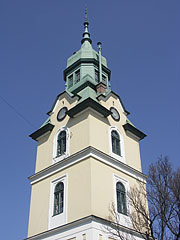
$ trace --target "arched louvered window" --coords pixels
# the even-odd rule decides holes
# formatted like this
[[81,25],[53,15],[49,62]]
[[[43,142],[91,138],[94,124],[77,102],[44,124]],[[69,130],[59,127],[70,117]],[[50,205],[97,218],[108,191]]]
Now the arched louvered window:
[[67,137],[66,135],[66,131],[64,130],[60,132],[57,138],[57,156],[60,156],[66,153],[66,137]]
[[59,214],[63,212],[64,204],[64,183],[60,182],[56,185],[54,192],[54,215],[55,215]]
[[117,131],[113,130],[111,133],[112,147],[112,152],[120,156],[121,156],[120,141],[120,137]]
[[126,198],[126,193],[124,185],[120,182],[117,182],[116,185],[117,202],[117,209],[118,213],[127,214]]

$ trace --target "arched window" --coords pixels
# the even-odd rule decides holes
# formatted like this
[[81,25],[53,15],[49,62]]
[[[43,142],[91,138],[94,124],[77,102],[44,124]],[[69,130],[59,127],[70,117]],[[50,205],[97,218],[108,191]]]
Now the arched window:
[[60,156],[66,153],[66,131],[64,130],[60,132],[57,138],[57,156]]
[[64,183],[60,182],[56,185],[54,192],[54,214],[52,215],[56,215],[59,214],[63,212],[64,204]]
[[120,141],[120,137],[117,131],[113,130],[111,133],[112,148],[112,152],[120,156],[121,156]]
[[120,182],[117,182],[116,185],[117,202],[117,209],[118,213],[127,214],[126,198],[126,193],[124,185]]

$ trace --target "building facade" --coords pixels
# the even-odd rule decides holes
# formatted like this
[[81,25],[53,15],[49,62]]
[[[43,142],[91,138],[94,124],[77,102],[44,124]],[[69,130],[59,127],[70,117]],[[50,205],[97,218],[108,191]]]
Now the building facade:
[[135,239],[141,239],[141,235],[133,231],[130,217],[131,209],[128,199],[127,194],[131,187],[135,184],[137,179],[143,182],[147,179],[142,172],[139,148],[139,141],[145,137],[145,134],[139,130],[129,121],[127,117],[129,113],[125,108],[119,96],[111,90],[110,83],[111,72],[108,68],[106,58],[101,55],[101,43],[98,43],[98,51],[95,51],[92,47],[90,35],[88,29],[88,22],[86,17],[84,24],[84,31],[80,50],[73,54],[67,61],[67,67],[64,71],[64,77],[66,90],[58,95],[51,109],[48,113],[49,116],[46,122],[36,131],[30,135],[32,139],[37,140],[37,154],[35,174],[29,177],[32,187],[29,219],[28,240],[53,240],[57,239],[68,240],[87,240],[103,240],[111,238],[106,231],[107,220],[110,213],[109,209],[113,203],[117,212],[120,217],[120,229],[122,233]]

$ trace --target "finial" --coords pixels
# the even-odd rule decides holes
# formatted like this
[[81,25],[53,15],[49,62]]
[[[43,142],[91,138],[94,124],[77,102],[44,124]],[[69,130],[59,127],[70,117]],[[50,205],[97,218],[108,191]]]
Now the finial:
[[87,17],[87,7],[85,7],[85,22],[88,22]]
[[92,43],[92,40],[90,38],[90,34],[88,30],[88,26],[89,24],[87,18],[87,6],[85,9],[85,15],[84,28],[83,39],[81,41],[82,45],[85,41],[90,41],[88,42]]

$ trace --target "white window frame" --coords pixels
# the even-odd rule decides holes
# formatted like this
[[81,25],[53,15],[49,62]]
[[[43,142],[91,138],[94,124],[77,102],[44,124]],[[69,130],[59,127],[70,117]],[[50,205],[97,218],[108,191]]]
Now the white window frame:
[[[59,129],[54,138],[53,147],[53,162],[52,162],[53,164],[62,160],[70,155],[69,149],[70,147],[69,148],[70,142],[69,144],[70,140],[70,133],[68,128],[66,127],[61,127],[63,128]],[[63,155],[57,156],[57,141],[58,135],[59,135],[61,131],[66,131],[66,151]]]
[[[122,135],[116,126],[111,126],[109,129],[109,138],[110,156],[114,157],[112,158],[116,158],[116,159],[125,163],[125,153],[124,144],[124,140]],[[121,155],[119,155],[113,152],[112,147],[112,141],[111,134],[113,130],[117,131],[118,135],[119,133],[120,141],[120,147]]]
[[[130,204],[128,196],[127,192],[128,193],[130,191],[129,182],[125,179],[121,178],[121,177],[114,174],[113,176],[114,180],[114,202],[116,214],[118,215],[118,220],[119,218],[120,224],[122,224],[124,226],[128,227],[132,227],[131,216],[130,218],[131,212]],[[126,197],[126,201],[127,215],[123,214],[124,213],[119,213],[117,209],[117,198],[116,185],[119,181],[120,182],[124,185],[125,189]]]
[[[64,225],[67,221],[67,201],[68,183],[67,185],[68,179],[67,181],[68,177],[67,174],[53,180],[50,184],[50,193],[49,210],[48,228],[49,229],[51,229],[57,227],[61,225]],[[56,185],[60,182],[62,182],[64,185],[64,201],[63,212],[59,214],[55,215],[54,214],[54,192]]]

